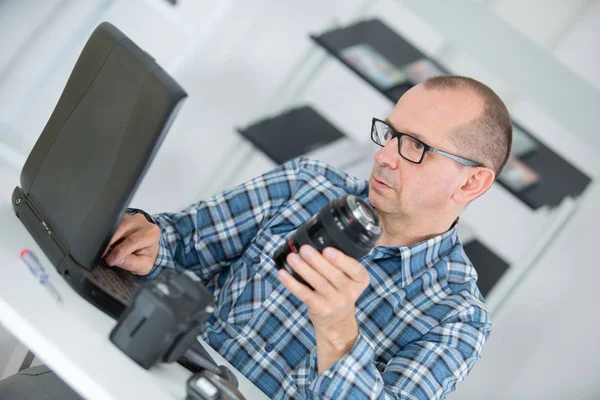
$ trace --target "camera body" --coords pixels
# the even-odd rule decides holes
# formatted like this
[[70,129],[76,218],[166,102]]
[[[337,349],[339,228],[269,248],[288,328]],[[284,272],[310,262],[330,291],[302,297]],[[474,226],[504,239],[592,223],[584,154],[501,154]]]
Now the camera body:
[[213,310],[213,297],[195,274],[189,271],[178,273],[171,271],[164,271],[154,280],[145,282],[134,297],[132,304],[121,316],[117,324],[110,334],[110,340],[118,347],[143,368],[147,369],[159,361],[172,362],[181,358],[185,351],[189,349],[202,329],[202,324],[205,319]]
[[187,382],[187,395],[186,400],[245,400],[245,398],[237,388],[228,380],[210,371],[205,370],[190,377]]
[[307,244],[321,252],[328,246],[333,247],[354,258],[358,259],[369,253],[374,246],[381,233],[378,216],[368,202],[354,195],[348,194],[329,203],[314,216],[297,229],[274,253],[273,259],[278,269],[284,269],[300,282],[310,287],[286,262],[287,255],[291,253],[298,253],[301,246]]

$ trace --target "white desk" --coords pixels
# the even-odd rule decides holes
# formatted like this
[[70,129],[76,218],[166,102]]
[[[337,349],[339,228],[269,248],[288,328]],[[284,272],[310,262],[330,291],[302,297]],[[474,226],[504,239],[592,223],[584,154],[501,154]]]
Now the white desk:
[[[191,373],[177,364],[161,364],[148,371],[138,366],[108,340],[108,335],[116,322],[82,298],[62,279],[14,213],[11,204],[0,198],[0,323],[84,398],[93,399],[185,399],[185,384]],[[18,257],[22,248],[28,248],[34,252],[46,269],[52,282],[63,297],[63,302],[59,303],[41,286]],[[208,351],[218,364],[227,366],[237,374],[240,391],[249,399],[268,399],[265,395],[210,347],[206,346]]]

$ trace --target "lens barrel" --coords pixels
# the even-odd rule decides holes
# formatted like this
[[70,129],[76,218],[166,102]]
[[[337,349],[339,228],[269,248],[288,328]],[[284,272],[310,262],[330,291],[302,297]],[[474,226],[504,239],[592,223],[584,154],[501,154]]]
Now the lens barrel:
[[293,252],[298,253],[301,246],[306,244],[312,246],[320,252],[326,247],[333,247],[354,258],[358,259],[369,253],[374,246],[381,233],[378,216],[368,202],[356,196],[348,194],[331,202],[323,208],[314,216],[297,229],[275,252],[273,258],[278,269],[285,269],[299,281],[310,287],[300,276],[293,271],[286,261],[287,255]]

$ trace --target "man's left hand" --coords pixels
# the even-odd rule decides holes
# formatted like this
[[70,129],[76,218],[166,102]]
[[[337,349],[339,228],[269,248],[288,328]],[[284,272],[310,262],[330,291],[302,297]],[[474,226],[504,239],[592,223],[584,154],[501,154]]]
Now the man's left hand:
[[329,247],[325,248],[322,254],[311,246],[305,245],[300,248],[300,254],[288,254],[287,262],[293,270],[301,276],[314,290],[299,282],[283,269],[278,272],[278,280],[300,300],[307,305],[309,316],[314,326],[317,342],[317,349],[319,361],[319,373],[327,368],[351,349],[358,336],[358,326],[355,314],[355,304],[358,298],[369,284],[369,275],[367,271],[358,261],[336,249]]

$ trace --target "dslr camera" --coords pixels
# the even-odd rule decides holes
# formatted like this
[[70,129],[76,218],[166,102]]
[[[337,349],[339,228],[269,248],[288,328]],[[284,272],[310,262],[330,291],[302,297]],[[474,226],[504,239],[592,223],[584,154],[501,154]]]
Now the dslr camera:
[[214,309],[213,296],[192,271],[179,273],[165,269],[155,280],[145,282],[134,296],[131,306],[124,312],[110,334],[109,339],[133,360],[147,370],[158,362],[170,363],[176,361],[195,373],[187,382],[188,399],[220,399],[224,400],[245,399],[237,389],[237,380],[234,374],[224,366],[217,366],[215,362],[197,339],[203,328],[203,322]]

